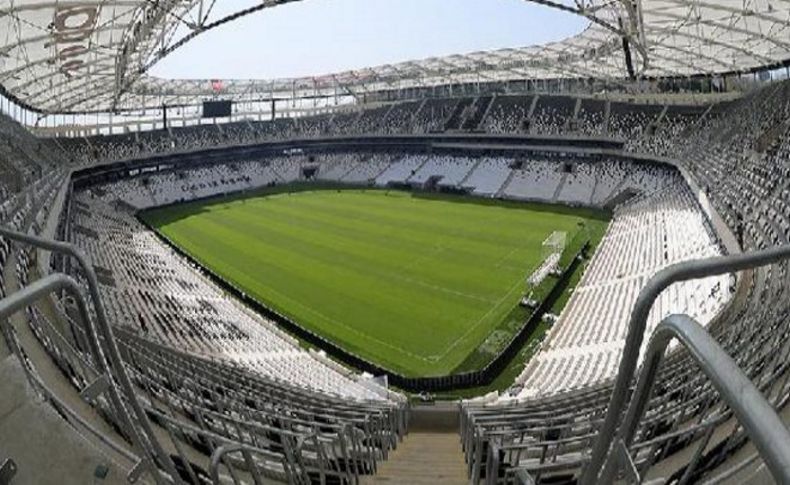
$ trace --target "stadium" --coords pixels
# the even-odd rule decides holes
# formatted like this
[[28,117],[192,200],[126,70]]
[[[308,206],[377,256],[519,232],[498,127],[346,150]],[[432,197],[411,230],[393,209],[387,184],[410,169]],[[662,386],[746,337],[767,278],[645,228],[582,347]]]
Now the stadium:
[[582,29],[560,40],[415,59],[300,77],[207,79],[163,77],[156,69],[204,37],[298,4],[318,9],[316,0],[251,1],[230,10],[214,0],[0,1],[0,446],[0,484],[144,483],[161,484],[405,484],[790,483],[790,1],[595,0],[518,2],[580,22]]

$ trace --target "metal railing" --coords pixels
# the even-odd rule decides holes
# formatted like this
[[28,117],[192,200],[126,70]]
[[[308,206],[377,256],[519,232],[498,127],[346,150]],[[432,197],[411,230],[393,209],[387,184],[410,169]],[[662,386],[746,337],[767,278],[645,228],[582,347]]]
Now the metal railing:
[[[645,411],[664,354],[670,342],[675,338],[685,347],[737,418],[754,444],[771,472],[777,483],[790,483],[790,433],[771,405],[733,360],[698,322],[686,315],[671,315],[662,321],[655,330],[648,344],[644,362],[637,386],[622,424],[619,440],[608,456],[600,478],[603,482],[610,483],[623,459],[629,462],[628,449],[632,442],[639,422]],[[626,467],[632,470],[629,474],[636,481],[640,480],[633,467]]]
[[228,469],[228,474],[232,479],[234,484],[241,483],[236,475],[234,466],[231,459],[229,458],[231,454],[237,453],[241,455],[245,469],[252,479],[252,483],[256,485],[261,485],[265,483],[264,477],[260,473],[258,466],[253,458],[253,453],[257,451],[251,446],[240,443],[226,444],[219,447],[212,453],[210,465],[210,477],[213,484],[220,484],[220,469],[223,464]]
[[[316,477],[322,482],[358,483],[359,475],[369,473],[376,468],[376,444],[364,437],[371,436],[374,441],[387,424],[347,415],[348,423],[336,426],[324,421],[314,424],[319,428],[336,428],[337,435],[316,433],[300,436],[258,423],[248,424],[241,419],[227,420],[232,426],[249,426],[249,442],[242,442],[244,437],[221,436],[201,427],[195,427],[159,413],[152,404],[145,403],[142,409],[148,422],[156,424],[160,442],[173,452],[161,459],[147,441],[146,447],[138,446],[136,440],[147,438],[139,423],[116,414],[128,411],[123,408],[116,413],[114,399],[110,403],[113,407],[106,410],[124,437],[137,432],[131,446],[114,440],[48,390],[38,377],[33,367],[29,365],[29,379],[49,400],[52,405],[66,414],[69,422],[86,431],[134,464],[129,475],[130,482],[138,478],[141,472],[150,471],[153,479],[159,483],[195,482],[208,477],[200,474],[204,470],[190,460],[189,445],[197,443],[213,451],[224,445],[212,474],[221,475],[220,484],[228,478],[242,477],[241,482],[263,483],[272,477],[289,482],[309,483]],[[115,371],[120,370],[136,387],[132,389],[143,395],[153,396],[146,380],[137,375],[135,358],[131,358],[122,338],[116,342],[114,333],[106,337],[96,331],[102,318],[92,316],[82,277],[80,282],[65,274],[55,273],[36,281],[0,302],[0,330],[7,334],[15,352],[24,363],[24,352],[15,336],[14,327],[6,323],[6,316],[27,309],[45,349],[64,345],[74,367],[89,369],[79,377],[88,384],[79,394],[89,402],[105,393],[111,399],[113,392],[119,394],[119,402],[128,405],[120,387],[115,384]],[[65,334],[50,325],[40,309],[31,308],[32,303],[52,293],[64,293],[74,298],[74,316],[62,315],[70,324]],[[13,232],[0,228],[0,234],[56,252],[80,254],[70,245]],[[269,431],[283,432],[282,453],[259,447]],[[105,349],[108,338],[118,350],[118,365],[108,367],[106,355],[114,351]],[[83,262],[88,286],[97,281],[92,267]],[[221,415],[205,410],[210,422],[226,424]],[[176,469],[169,475],[165,463],[172,463]],[[141,399],[139,394],[131,393],[130,399]],[[168,401],[166,407],[173,409],[174,401]],[[103,309],[98,305],[95,311],[103,313]],[[381,447],[390,446],[382,440]],[[51,337],[55,343],[46,343]],[[180,400],[183,395],[173,395]]]
[[[88,338],[88,349],[98,370],[104,377],[92,383],[108,392],[109,398],[117,412],[121,427],[129,436],[141,459],[131,472],[130,482],[146,468],[157,483],[167,483],[167,478],[160,473],[160,467],[173,480],[178,480],[178,474],[174,464],[159,442],[139,401],[122,361],[112,329],[107,319],[99,291],[98,280],[93,268],[84,255],[72,244],[50,240],[0,227],[0,236],[38,248],[72,257],[77,261],[87,282],[96,317],[92,319],[87,302],[82,294],[80,285],[72,278],[63,274],[54,274],[41,279],[0,301],[0,316],[2,320],[53,292],[66,290],[73,294]],[[13,349],[18,357],[22,358],[19,349]]]
[[16,464],[12,459],[8,458],[0,462],[0,485],[6,485],[10,484],[17,471]]
[[637,368],[640,349],[643,341],[649,313],[659,295],[673,283],[751,269],[790,259],[790,244],[769,249],[727,256],[710,258],[679,263],[664,269],[653,276],[641,291],[634,305],[629,323],[629,329],[606,415],[593,445],[590,461],[583,470],[580,480],[581,485],[590,485],[609,482],[601,473],[604,464],[613,452],[613,445],[623,438],[624,428],[619,426],[621,417],[628,400],[630,387]]

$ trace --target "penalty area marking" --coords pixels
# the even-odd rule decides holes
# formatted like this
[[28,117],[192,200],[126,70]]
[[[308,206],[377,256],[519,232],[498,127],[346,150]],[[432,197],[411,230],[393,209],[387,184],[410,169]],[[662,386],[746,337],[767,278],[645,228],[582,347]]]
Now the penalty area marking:
[[452,350],[457,346],[459,342],[466,338],[472,331],[476,330],[487,317],[503,303],[504,303],[511,294],[518,288],[520,284],[524,284],[524,279],[521,275],[516,282],[504,296],[482,316],[465,332],[448,347],[443,353],[438,355],[440,360],[443,358]]

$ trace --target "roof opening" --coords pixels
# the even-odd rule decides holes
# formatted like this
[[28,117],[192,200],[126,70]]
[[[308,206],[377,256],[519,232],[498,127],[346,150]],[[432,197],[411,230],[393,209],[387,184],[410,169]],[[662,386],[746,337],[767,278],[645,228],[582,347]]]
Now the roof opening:
[[[509,47],[519,47],[561,40],[582,31],[587,25],[587,19],[521,0],[302,0],[262,10],[199,35],[158,63],[150,72],[154,76],[177,79],[200,78],[268,79],[319,75],[425,58]],[[224,0],[215,4],[210,14],[211,22],[259,3],[251,0]],[[184,26],[179,35],[189,33]]]

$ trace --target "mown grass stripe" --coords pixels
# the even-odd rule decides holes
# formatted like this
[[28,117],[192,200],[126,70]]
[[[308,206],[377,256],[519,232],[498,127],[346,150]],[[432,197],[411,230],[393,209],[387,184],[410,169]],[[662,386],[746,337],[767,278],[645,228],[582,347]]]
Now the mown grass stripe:
[[578,223],[596,218],[591,212],[489,201],[472,202],[461,198],[366,190],[321,190],[188,204],[146,213],[148,222],[198,260],[255,297],[360,356],[408,376],[439,375],[452,371],[510,316],[522,293],[519,284],[541,261],[541,242],[554,230],[566,230],[571,237],[578,229]]

